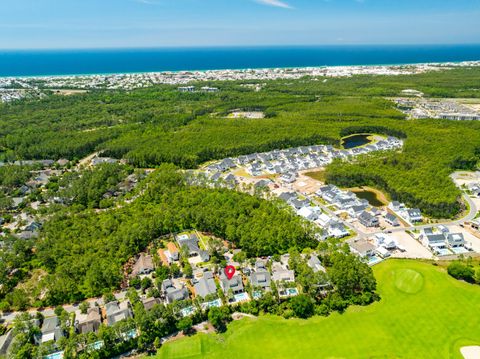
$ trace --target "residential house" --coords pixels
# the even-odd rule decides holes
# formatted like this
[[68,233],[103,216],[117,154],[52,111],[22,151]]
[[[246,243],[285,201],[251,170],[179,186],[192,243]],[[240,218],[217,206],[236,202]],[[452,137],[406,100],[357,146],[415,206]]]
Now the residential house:
[[231,158],[227,158],[223,160],[217,165],[222,172],[228,170],[232,168],[235,168],[236,166],[232,159]]
[[102,321],[101,315],[99,307],[90,307],[87,312],[87,316],[85,320],[78,323],[77,328],[78,332],[81,334],[85,334],[93,332],[96,333],[101,325]]
[[143,275],[149,274],[149,273],[153,272],[154,268],[152,256],[150,255],[146,255],[145,253],[141,253],[139,257],[135,263],[132,269],[132,276]]
[[328,215],[325,213],[320,213],[317,218],[316,223],[323,227],[328,227],[328,225],[331,221],[332,223],[332,218]]
[[375,254],[376,254],[380,257],[384,259],[389,257],[391,256],[391,252],[390,254],[389,250],[382,246],[383,247],[377,247],[375,250]]
[[396,211],[401,211],[405,209],[405,205],[404,204],[397,201],[392,201],[389,205],[389,206],[393,211],[398,212]]
[[300,210],[303,207],[307,207],[310,205],[310,201],[307,199],[301,200],[297,198],[295,198],[290,201],[291,206],[295,208],[296,210]]
[[285,192],[281,194],[280,193],[279,198],[282,200],[288,203],[290,203],[290,201],[296,198],[296,194],[293,192]]
[[322,265],[320,260],[319,260],[318,256],[311,254],[307,262],[307,265],[311,268],[313,269],[314,273],[319,272],[326,272],[325,268]]
[[233,293],[234,294],[238,294],[244,292],[244,286],[243,284],[241,275],[237,274],[235,274],[230,280],[226,277],[225,273],[222,272],[220,276],[220,286],[224,293],[228,294],[231,289]]
[[442,234],[435,234],[431,233],[433,234],[426,234],[422,236],[422,243],[425,247],[430,248],[433,252],[438,253],[439,248],[440,249],[445,249],[446,247],[446,243],[445,236]]
[[280,179],[283,183],[291,184],[291,183],[295,182],[297,175],[295,172],[287,173],[286,173],[281,176]]
[[379,233],[374,235],[373,239],[375,246],[380,247],[382,247],[388,250],[394,250],[398,246],[395,240],[386,234],[382,233]]
[[203,277],[198,280],[194,283],[194,287],[195,293],[196,295],[201,297],[204,298],[209,295],[216,294],[217,290],[217,289],[213,274],[211,271],[207,271],[203,273]]
[[448,233],[449,234],[446,234],[447,245],[451,248],[464,247],[466,242],[462,233]]
[[293,270],[289,270],[279,263],[274,263],[272,266],[272,280],[276,282],[285,282],[289,283],[291,282],[295,282],[295,274]]
[[167,279],[162,282],[161,286],[161,290],[163,295],[168,303],[172,303],[176,301],[179,301],[184,300],[189,298],[189,293],[187,289],[183,285],[179,287],[175,286],[171,279]]
[[349,215],[350,216],[354,218],[358,218],[358,217],[362,212],[366,210],[368,206],[364,204],[360,204],[362,205],[354,205],[349,208],[348,208],[347,212]]
[[161,304],[161,300],[159,298],[151,297],[143,300],[142,299],[142,303],[143,305],[145,310],[148,311],[154,308],[156,305]]
[[270,274],[266,268],[265,263],[265,262],[261,260],[257,260],[256,264],[255,265],[255,270],[251,272],[250,276],[250,280],[251,284],[254,288],[260,287],[263,290],[270,290],[271,281],[271,277]]
[[265,189],[269,187],[269,185],[273,182],[269,181],[271,180],[261,179],[254,184],[254,188],[259,189]]
[[172,242],[168,242],[167,245],[167,249],[165,252],[165,254],[170,263],[174,262],[179,260],[179,251],[176,245]]
[[384,218],[385,218],[385,222],[395,227],[400,225],[400,223],[397,217],[394,215],[388,212],[387,213]]
[[106,312],[106,317],[108,325],[111,326],[121,321],[132,317],[132,312],[130,306],[130,302],[126,301],[120,303],[117,301],[113,301],[105,304],[105,308]]
[[195,234],[183,234],[177,237],[177,242],[181,248],[186,248],[190,257],[200,256],[203,262],[207,262],[210,258],[208,252],[200,249],[198,244],[199,240]]
[[416,209],[410,209],[406,210],[407,220],[411,223],[415,223],[422,222],[423,220],[423,219],[420,209],[414,208]]
[[365,211],[361,213],[358,218],[360,223],[364,226],[370,228],[375,227],[379,227],[379,222],[378,218],[370,213],[370,212]]
[[343,238],[349,236],[350,234],[349,232],[343,223],[339,222],[334,222],[330,223],[327,229],[327,234],[332,237],[337,238]]
[[317,220],[321,211],[319,207],[302,207],[301,209],[297,211],[297,213],[298,215],[303,217],[308,220],[313,221]]
[[60,326],[60,319],[56,316],[53,317],[45,318],[42,325],[41,330],[40,342],[41,344],[53,341],[53,342],[57,342],[60,338],[64,337],[64,333]]
[[376,248],[374,245],[363,239],[358,239],[360,240],[349,241],[349,245],[352,251],[358,255],[363,258],[368,257],[372,257]]

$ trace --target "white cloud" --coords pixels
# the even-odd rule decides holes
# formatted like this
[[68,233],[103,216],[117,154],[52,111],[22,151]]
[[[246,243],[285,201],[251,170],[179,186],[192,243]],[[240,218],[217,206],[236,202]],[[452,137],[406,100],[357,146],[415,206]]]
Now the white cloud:
[[258,3],[266,5],[271,6],[289,9],[293,9],[292,8],[290,5],[283,1],[279,0],[254,0]]

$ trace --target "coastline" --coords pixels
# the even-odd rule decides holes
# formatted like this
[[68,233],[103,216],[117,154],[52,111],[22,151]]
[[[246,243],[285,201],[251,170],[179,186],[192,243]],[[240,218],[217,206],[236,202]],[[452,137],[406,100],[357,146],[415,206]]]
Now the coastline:
[[204,73],[215,71],[236,71],[261,70],[266,71],[296,69],[309,69],[316,70],[328,68],[369,67],[396,67],[430,65],[439,66],[443,64],[458,65],[465,62],[480,62],[480,44],[406,45],[349,45],[318,45],[239,47],[134,48],[62,49],[26,50],[0,49],[0,78],[24,79],[93,76],[136,75],[191,72]]
[[275,67],[256,67],[236,68],[214,69],[196,69],[153,71],[114,72],[84,73],[41,75],[20,75],[4,76],[0,75],[0,79],[12,79],[19,80],[23,79],[27,80],[36,79],[55,79],[70,78],[93,77],[103,76],[103,77],[126,76],[159,75],[165,74],[202,73],[218,73],[228,71],[242,73],[250,71],[255,71],[259,72],[266,71],[274,71],[278,70],[285,71],[312,71],[336,69],[340,69],[385,68],[400,69],[408,67],[432,67],[448,69],[454,67],[465,67],[480,66],[480,59],[478,60],[455,61],[437,62],[421,62],[382,64],[363,64],[341,65],[298,66],[298,67],[283,66]]

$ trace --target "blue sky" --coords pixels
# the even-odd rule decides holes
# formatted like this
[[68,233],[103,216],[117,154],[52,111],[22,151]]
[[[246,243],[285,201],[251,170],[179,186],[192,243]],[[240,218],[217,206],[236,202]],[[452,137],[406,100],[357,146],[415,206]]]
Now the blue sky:
[[345,44],[423,44],[480,43],[480,0],[0,0],[0,49],[59,48],[207,46]]

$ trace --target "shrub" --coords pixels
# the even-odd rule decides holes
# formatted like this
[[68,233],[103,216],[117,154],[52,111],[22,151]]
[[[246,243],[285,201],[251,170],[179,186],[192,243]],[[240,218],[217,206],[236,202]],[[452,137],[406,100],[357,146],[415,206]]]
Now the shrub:
[[475,275],[475,270],[469,265],[460,261],[455,261],[451,263],[450,263],[447,269],[448,273],[448,274],[457,279],[467,281],[465,282],[474,283],[475,281],[474,277]]

